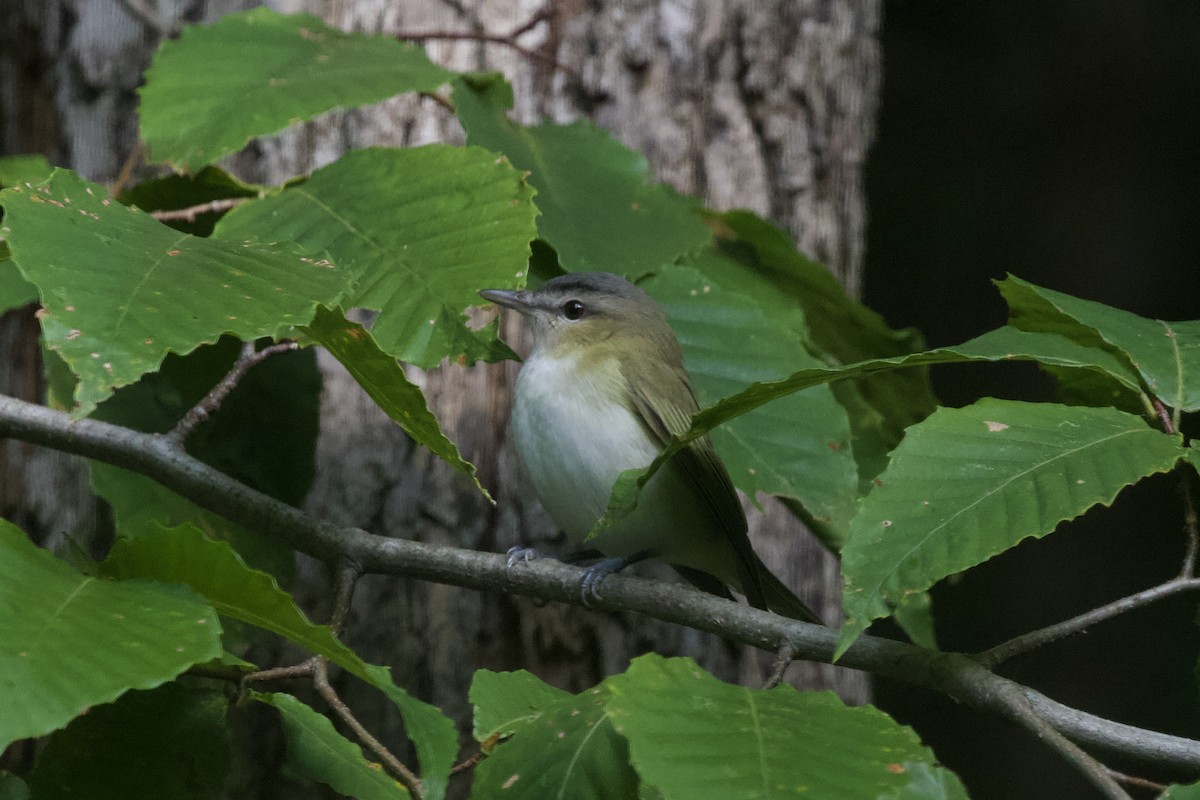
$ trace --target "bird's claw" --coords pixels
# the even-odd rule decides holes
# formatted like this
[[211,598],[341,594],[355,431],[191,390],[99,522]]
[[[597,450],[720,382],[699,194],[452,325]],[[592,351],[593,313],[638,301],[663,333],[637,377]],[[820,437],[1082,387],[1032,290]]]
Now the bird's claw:
[[509,569],[520,563],[528,563],[540,557],[540,555],[535,549],[518,545],[510,548],[506,552],[508,557],[506,564]]

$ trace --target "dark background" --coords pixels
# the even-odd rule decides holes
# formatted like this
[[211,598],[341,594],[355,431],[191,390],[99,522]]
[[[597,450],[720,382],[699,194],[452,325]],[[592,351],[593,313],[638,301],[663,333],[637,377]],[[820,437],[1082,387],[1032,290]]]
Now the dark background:
[[[1010,272],[1037,284],[1161,319],[1200,319],[1200,2],[1083,0],[967,2],[899,0],[885,4],[884,85],[878,135],[867,167],[870,214],[865,301],[895,325],[916,325],[932,346],[961,342],[1005,322],[1005,306],[991,282]],[[1123,493],[1111,509],[1096,509],[1042,540],[1030,541],[933,591],[941,645],[947,649],[982,650],[1019,633],[1063,619],[1165,580],[1178,571],[1184,545],[1178,474],[1152,478]],[[1195,670],[1200,649],[1194,594],[1146,608],[1009,663],[1001,671],[1068,704],[1125,722],[1194,737],[1200,736]],[[973,800],[1012,798],[1091,798],[1097,795],[1045,746],[1001,721],[969,712],[937,695],[880,682],[879,703],[911,725],[966,782]],[[1032,400],[1052,399],[1051,384],[1033,368],[1010,365],[943,368],[933,376],[941,401],[962,406],[985,394]]]

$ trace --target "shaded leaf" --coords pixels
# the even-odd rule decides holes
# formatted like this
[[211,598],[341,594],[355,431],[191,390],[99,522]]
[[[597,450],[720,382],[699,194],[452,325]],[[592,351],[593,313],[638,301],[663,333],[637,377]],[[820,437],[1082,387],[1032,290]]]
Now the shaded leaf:
[[697,414],[688,433],[669,444],[646,470],[630,470],[622,474],[613,490],[604,520],[617,520],[628,514],[635,505],[641,488],[661,465],[689,442],[725,424],[766,404],[811,387],[909,367],[941,364],[1027,360],[1088,370],[1115,369],[1111,376],[1123,382],[1134,379],[1102,351],[1079,345],[1057,334],[1026,332],[1006,326],[959,345],[898,357],[872,360],[839,367],[820,366],[801,369],[780,380],[756,382],[739,392],[715,403]]
[[[263,187],[248,184],[217,167],[209,165],[193,175],[170,174],[144,181],[121,192],[116,198],[123,204],[136,206],[143,211],[167,211],[191,208],[218,200],[255,197],[264,191]],[[209,236],[223,211],[208,211],[197,214],[193,222],[183,219],[169,220],[164,223],[175,229],[199,236]]]
[[456,446],[446,437],[419,387],[410,381],[396,358],[383,352],[370,333],[360,325],[349,320],[339,311],[321,308],[311,324],[302,329],[312,340],[326,348],[385,413],[418,443],[424,445],[458,471],[468,476],[480,492],[490,497],[475,475],[475,466],[462,458]]
[[149,689],[170,680],[195,663],[219,656],[221,627],[213,610],[189,588],[142,581],[107,581],[79,574],[44,550],[34,546],[20,529],[0,520],[0,642],[0,749],[17,739],[42,735],[61,727],[92,706],[112,701],[129,689]]
[[410,797],[408,791],[378,764],[367,760],[358,745],[344,737],[336,731],[329,719],[294,697],[283,693],[257,694],[253,698],[279,710],[287,743],[288,765],[307,778],[324,783],[340,794],[364,800],[387,800]]
[[283,15],[264,7],[226,15],[212,25],[186,27],[178,39],[165,41],[146,73],[146,82],[139,92],[141,132],[151,162],[167,161],[177,170],[193,171],[243,147],[252,137],[270,133],[336,107],[351,107],[379,101],[406,91],[432,91],[452,77],[450,73],[432,64],[422,49],[385,35],[372,36],[335,30],[309,14]]
[[607,705],[612,692],[603,685],[547,706],[534,721],[521,727],[512,737],[493,749],[489,757],[478,765],[472,793],[473,800],[504,797],[514,800],[541,800],[551,797],[567,800],[619,800],[638,797],[639,778],[629,763],[628,746],[609,718]]
[[[709,216],[720,250],[732,259],[745,263],[778,292],[803,306],[807,319],[808,335],[815,350],[842,364],[902,355],[921,350],[924,343],[914,329],[892,330],[879,314],[847,296],[844,289],[827,268],[798,251],[790,235],[768,221],[749,212],[736,210]],[[910,370],[905,372],[880,374],[856,381],[856,389],[881,418],[888,448],[896,444],[903,429],[932,412],[937,405],[924,370]]]
[[0,800],[29,800],[30,794],[29,789],[25,782],[19,778],[6,772],[0,772]]
[[54,168],[44,156],[39,154],[29,154],[27,155],[13,155],[0,157],[0,187],[16,186],[27,183],[39,184],[49,177]]
[[434,145],[399,150],[377,148],[352,152],[277,195],[245,204],[227,214],[217,226],[216,236],[223,238],[289,241],[315,255],[328,255],[355,275],[358,288],[347,304],[381,311],[370,331],[384,352],[420,367],[434,367],[447,356],[494,360],[513,356],[511,350],[496,340],[494,327],[475,332],[468,328],[462,311],[481,302],[476,293],[480,288],[516,286],[523,282],[535,229],[531,189],[509,163],[482,149]]
[[312,624],[297,607],[292,597],[278,587],[272,576],[249,568],[226,543],[211,541],[189,524],[156,535],[117,541],[102,568],[108,573],[125,577],[149,576],[186,583],[205,596],[219,613],[270,630],[308,648],[384,692],[401,711],[407,732],[416,746],[428,799],[438,800],[444,792],[458,746],[453,722],[437,709],[412,697],[392,683],[388,669],[363,662],[356,654],[336,639],[328,627]]
[[[798,692],[786,684],[769,690],[754,690],[722,683],[688,659],[668,659],[652,654],[635,659],[625,674],[612,677],[604,684],[610,688],[609,714],[618,731],[628,739],[630,757],[641,778],[656,785],[667,799],[706,797],[754,800],[802,796],[866,798],[915,795],[890,794],[912,784],[908,765],[933,765],[934,758],[910,728],[899,725],[874,707],[849,708],[830,692]],[[958,783],[954,776],[946,773],[946,782]]]
[[1169,406],[1184,411],[1200,410],[1200,321],[1168,322],[1144,318],[1126,311],[1043,288],[1011,276],[998,284],[1010,307],[1014,325],[1031,330],[1055,330],[1088,344],[1099,340],[1122,361],[1127,360],[1142,378],[1153,394]]
[[38,294],[37,287],[23,278],[12,260],[6,244],[0,240],[0,314],[38,301]]
[[225,728],[227,701],[222,692],[167,684],[150,691],[128,692],[112,704],[99,706],[50,737],[30,776],[30,786],[36,798],[48,800],[86,797],[92,800],[198,800],[221,797],[231,759],[230,746]]
[[649,171],[646,159],[585,119],[564,126],[551,123],[525,127],[510,120],[507,115],[513,104],[512,88],[498,73],[459,76],[454,83],[453,98],[469,142],[505,154],[518,168],[529,171],[529,182],[538,189],[539,235],[555,249],[566,271],[597,270],[638,277],[706,244],[712,236],[698,215],[698,204],[662,184],[648,183]]
[[547,707],[566,700],[571,697],[569,693],[548,685],[532,674],[524,670],[509,672],[495,672],[481,668],[475,672],[469,692],[469,699],[474,709],[473,735],[477,742],[485,742],[495,736],[508,736],[542,714]]
[[[841,544],[857,500],[857,472],[850,446],[850,431],[846,413],[827,386],[821,386],[786,397],[733,420],[712,432],[713,442],[737,486],[753,498],[758,491],[798,500],[831,541]],[[822,366],[805,351],[804,316],[797,306],[754,298],[725,288],[721,281],[690,267],[666,267],[640,284],[665,310],[685,352],[685,363],[701,405],[735,394],[750,383],[786,376],[799,368]],[[717,266],[709,265],[709,271],[725,277]],[[734,286],[744,285],[732,276]]]
[[124,207],[105,196],[101,188],[58,169],[47,183],[32,190],[8,189],[0,193],[6,212],[3,231],[22,275],[40,288],[43,307],[42,328],[49,348],[62,356],[80,380],[75,395],[77,417],[87,414],[114,389],[158,368],[168,352],[186,353],[226,332],[245,340],[283,335],[294,325],[310,321],[318,303],[337,304],[343,293],[349,275],[327,263],[301,257],[278,246],[261,246],[197,238],[174,231],[135,209]]
[[846,622],[839,636],[838,653],[843,652],[871,622],[940,579],[980,563],[1029,537],[1048,534],[1062,521],[1078,516],[1095,504],[1109,504],[1122,489],[1148,475],[1169,470],[1185,455],[1179,439],[1149,428],[1142,419],[1113,409],[1077,407],[986,399],[963,409],[941,409],[909,430],[873,492],[867,496],[852,523],[850,538],[842,552]]

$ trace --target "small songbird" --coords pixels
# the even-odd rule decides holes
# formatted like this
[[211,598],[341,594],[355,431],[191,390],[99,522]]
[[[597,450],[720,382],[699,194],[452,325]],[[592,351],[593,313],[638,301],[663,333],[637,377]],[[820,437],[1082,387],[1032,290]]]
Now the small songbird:
[[683,352],[662,310],[645,292],[622,277],[606,273],[574,273],[552,279],[535,291],[483,290],[480,296],[521,313],[532,332],[533,345],[517,380],[510,433],[525,474],[545,509],[574,545],[594,550],[608,557],[591,568],[584,579],[585,599],[606,575],[645,557],[664,559],[702,590],[729,597],[728,586],[744,594],[752,605],[800,620],[821,622],[759,559],[748,540],[746,519],[729,476],[707,436],[694,441],[663,465],[644,487],[634,510],[587,541],[583,541],[604,513],[617,478],[623,471],[648,466],[672,436],[685,432],[699,408],[683,365]]

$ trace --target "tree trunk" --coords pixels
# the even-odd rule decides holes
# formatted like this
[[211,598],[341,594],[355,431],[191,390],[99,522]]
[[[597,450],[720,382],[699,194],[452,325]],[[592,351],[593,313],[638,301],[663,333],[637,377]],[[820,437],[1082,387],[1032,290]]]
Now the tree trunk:
[[[500,69],[514,84],[518,120],[591,118],[646,156],[656,176],[718,208],[747,207],[788,227],[804,251],[827,264],[853,292],[858,290],[864,243],[863,161],[871,140],[880,71],[876,36],[881,10],[878,0],[730,0],[686,4],[667,0],[566,0],[519,41],[549,60],[532,59],[501,45],[439,40],[426,44],[432,59],[454,69]],[[364,395],[332,359],[320,359],[325,380],[317,480],[305,505],[320,517],[389,535],[494,551],[554,538],[553,527],[535,505],[523,499],[505,432],[514,363],[414,373],[445,428],[498,499],[493,509],[463,479],[410,441]],[[474,668],[526,669],[567,690],[583,690],[645,650],[690,654],[722,678],[757,685],[765,662],[710,636],[643,619],[485,595],[449,587],[376,576],[361,581],[345,638],[367,659],[392,665],[395,680],[467,723],[466,689]],[[5,152],[39,151],[97,181],[112,181],[134,146],[134,89],[159,37],[184,21],[208,20],[254,2],[195,0],[173,6],[177,19],[130,11],[168,7],[135,0],[9,0],[0,16],[0,98]],[[462,140],[457,122],[433,102],[408,95],[359,110],[336,112],[263,141],[230,161],[235,172],[248,179],[277,182],[325,165],[349,148]],[[278,10],[316,12],[334,26],[368,32],[508,32],[539,11],[540,4],[513,0],[340,0],[278,0]],[[47,531],[86,529],[93,514],[80,467],[72,461],[5,442],[0,449],[0,511],[43,539]],[[752,511],[752,535],[764,560],[828,619],[835,615],[839,593],[836,564],[778,503],[768,503],[765,516]],[[0,323],[0,390],[31,398],[41,392],[32,325],[12,313]],[[844,670],[801,663],[788,676],[809,688],[833,688],[853,700],[866,698],[866,678]],[[308,562],[298,593],[319,618],[328,599],[323,567]],[[373,696],[347,685],[347,700],[375,731],[393,723]],[[46,505],[34,489],[42,485],[56,501]]]

